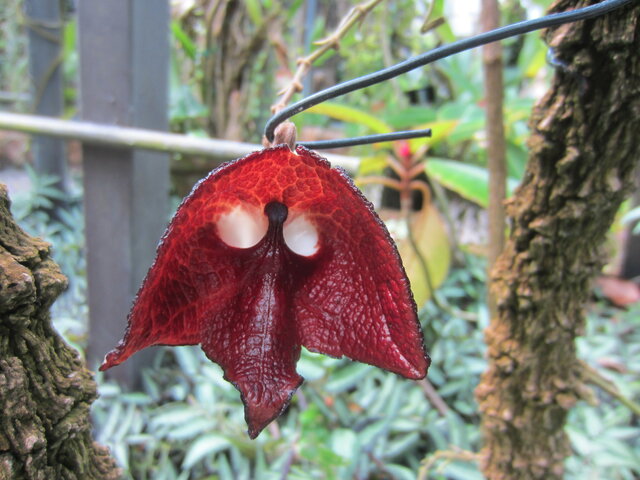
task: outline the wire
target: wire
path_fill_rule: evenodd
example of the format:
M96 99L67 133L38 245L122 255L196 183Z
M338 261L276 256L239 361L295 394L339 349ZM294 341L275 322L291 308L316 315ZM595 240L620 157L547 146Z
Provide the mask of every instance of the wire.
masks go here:
M602 15L630 3L635 0L605 0L600 3L579 9L553 14L495 29L478 35L436 48L423 54L412 57L393 66L333 86L311 95L274 114L265 125L265 135L268 141L273 141L275 128L282 122L303 111L313 106L328 100L390 79L443 58L489 43L541 29L559 25L588 19ZM369 137L359 137L352 139L344 139L344 142L353 141ZM407 134L412 131L394 133L398 134ZM341 146L353 145L347 142ZM317 148L332 148L330 147L313 147ZM304 145L314 144L310 142ZM373 142L363 142L359 144Z
M342 148L342 147L384 142L398 140L431 136L431 129L425 129L423 130L414 130L395 132L343 139L337 139L309 142L298 142L298 144L310 149L318 150L323 149Z

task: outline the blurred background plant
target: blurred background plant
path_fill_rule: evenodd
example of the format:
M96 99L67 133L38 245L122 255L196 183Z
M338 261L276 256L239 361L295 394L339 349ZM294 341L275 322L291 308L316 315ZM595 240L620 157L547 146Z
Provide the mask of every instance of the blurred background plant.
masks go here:
M28 74L28 43L26 33L18 20L21 16L22 8L22 0L0 0L0 38L0 85L0 105L7 105L18 111L24 111L29 100L29 83L24 81Z
M433 363L426 381L410 382L369 366L303 352L298 368L306 380L285 414L254 441L248 441L239 394L197 347L157 348L153 367L143 372L143 389L131 393L98 375L100 397L93 407L96 440L109 446L129 478L136 479L352 479L480 479L475 454L479 447L479 417L473 392L485 367L483 329L488 326L484 249L488 178L484 140L484 113L480 54L474 51L458 55L397 79L318 106L295 118L301 138L310 140L384 132L405 128L433 128L434 138L353 148L348 152L362 159L357 177L398 240L419 303L420 317ZM254 0L243 2L177 0L172 2L172 49L170 103L171 129L186 134L258 142L278 90L292 80L296 58L305 55L347 15L352 3ZM329 50L315 64L303 87L306 93L384 67L470 32L457 32L461 1L387 1L341 39L339 50ZM31 188L14 196L13 212L27 230L52 242L54 255L71 281L68 292L53 306L56 327L81 353L86 343L86 274L81 193L64 194L52 187L57 181L25 167ZM590 402L581 402L572 410L567 429L574 451L566 463L568 479L600 478L632 480L640 476L640 430L637 413L597 388ZM577 342L582 359L607 377L626 399L640 399L639 304L616 309L604 296L594 295L584 336ZM527 120L535 99L545 90L550 71L543 42L534 34L506 41L505 102L509 190L513 190L524 173L527 156ZM21 0L0 0L0 101L19 111L25 100L26 40L20 21ZM204 158L174 156L172 168L175 191L181 196L213 166ZM76 63L74 18L70 16L65 31L64 58L68 114L74 114ZM511 2L502 4L506 23L539 13L549 1ZM420 185L407 194L389 184L401 178L394 166L402 163ZM625 222L639 217L637 208L626 213ZM65 206L53 216L49 208L60 201Z

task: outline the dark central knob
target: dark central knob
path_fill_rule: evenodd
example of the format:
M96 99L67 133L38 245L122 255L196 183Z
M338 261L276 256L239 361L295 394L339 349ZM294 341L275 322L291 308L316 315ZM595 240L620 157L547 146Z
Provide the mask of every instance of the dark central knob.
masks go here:
M276 201L272 201L267 204L264 209L264 213L268 218L270 222L277 224L283 224L287 218L288 214L288 210L287 206L280 202Z

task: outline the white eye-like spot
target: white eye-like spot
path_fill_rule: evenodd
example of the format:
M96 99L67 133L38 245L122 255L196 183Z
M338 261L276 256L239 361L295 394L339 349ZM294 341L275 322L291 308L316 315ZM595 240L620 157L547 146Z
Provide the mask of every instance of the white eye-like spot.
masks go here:
M239 206L222 215L217 222L217 227L218 233L223 242L230 246L237 248L249 248L255 245L263 238L267 231L268 227L268 219L259 208Z
M311 256L317 252L319 247L318 240L318 232L314 225L303 215L299 215L284 224L283 230L283 234L286 245L295 253L302 256Z

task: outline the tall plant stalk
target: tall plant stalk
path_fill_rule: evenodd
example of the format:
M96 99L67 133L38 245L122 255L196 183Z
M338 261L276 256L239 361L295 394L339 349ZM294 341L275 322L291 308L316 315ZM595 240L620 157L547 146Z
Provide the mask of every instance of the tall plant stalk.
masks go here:
M489 174L489 196L488 213L489 225L488 268L491 269L504 247L505 213L503 202L506 194L506 154L503 109L503 72L502 49L500 42L494 42L484 46L482 50L486 116L487 158ZM485 32L499 27L500 19L499 6L497 0L482 0L482 27ZM492 317L496 314L496 309L493 294L489 293L488 303Z

